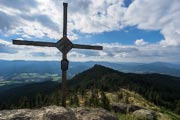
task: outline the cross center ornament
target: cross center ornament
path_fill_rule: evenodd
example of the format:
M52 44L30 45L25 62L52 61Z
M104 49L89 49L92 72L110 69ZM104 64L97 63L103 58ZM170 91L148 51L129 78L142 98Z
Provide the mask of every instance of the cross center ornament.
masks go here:
M61 67L62 73L62 81L61 85L62 99L62 106L65 107L66 107L66 89L67 73L69 61L67 59L67 54L72 48L83 49L90 49L97 50L101 50L104 48L101 46L96 46L86 45L74 44L68 39L67 34L67 8L68 4L67 3L63 3L64 10L63 11L63 36L57 43L47 42L34 41L18 40L13 40L13 44L20 45L27 45L34 46L51 47L55 47L61 51L62 53Z

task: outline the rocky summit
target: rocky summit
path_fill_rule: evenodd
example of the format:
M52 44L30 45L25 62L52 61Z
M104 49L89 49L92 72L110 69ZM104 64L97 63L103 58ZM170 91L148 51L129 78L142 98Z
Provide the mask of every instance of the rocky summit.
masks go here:
M109 112L103 109L99 108L81 108L83 107L75 108L67 108L56 106L47 106L49 107L45 107L38 109L22 109L8 110L4 110L0 111L0 120L118 120L118 118L116 116Z

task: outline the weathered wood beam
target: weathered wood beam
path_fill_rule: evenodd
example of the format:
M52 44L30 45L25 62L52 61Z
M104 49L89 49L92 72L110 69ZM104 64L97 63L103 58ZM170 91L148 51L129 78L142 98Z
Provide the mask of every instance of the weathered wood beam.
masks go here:
M51 47L56 47L56 43L48 42L32 41L20 40L13 40L13 44L20 45L25 45L34 46L38 46Z
M102 46L98 46L88 45L74 44L73 44L72 48L83 49L88 49L99 50L103 50L103 47Z
M67 36L67 10L68 4L67 3L63 3L64 10L63 13L63 36Z

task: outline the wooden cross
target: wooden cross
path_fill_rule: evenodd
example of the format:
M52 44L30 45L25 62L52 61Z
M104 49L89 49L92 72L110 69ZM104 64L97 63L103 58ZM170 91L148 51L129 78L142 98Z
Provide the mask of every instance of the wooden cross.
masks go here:
M67 34L67 9L68 5L67 3L63 3L64 8L63 15L63 36L57 43L47 42L34 41L18 40L13 40L13 44L22 45L38 46L47 47L55 47L61 51L62 53L61 67L62 73L62 87L61 85L62 93L62 106L65 107L66 107L66 87L67 75L68 65L69 63L67 59L67 54L72 48L85 49L101 50L104 48L101 46L96 46L86 45L74 44L68 39Z

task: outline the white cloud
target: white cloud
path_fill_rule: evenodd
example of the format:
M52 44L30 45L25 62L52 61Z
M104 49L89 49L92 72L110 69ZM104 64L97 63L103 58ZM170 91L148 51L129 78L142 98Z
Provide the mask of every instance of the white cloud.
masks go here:
M105 60L117 62L117 61L122 62L124 61L129 62L153 62L158 61L175 62L179 62L180 57L179 50L180 52L180 48L178 47L167 46L165 47L159 44L148 44L144 46L128 45L124 45L117 43L107 44L109 43L103 43L105 44L100 44L104 46L104 48L103 52L105 52L104 55L101 55L102 58L103 56L103 60Z
M63 7L62 5L62 1L56 1L48 0L44 1L38 0L31 0L31 4L24 2L20 0L16 1L16 4L11 3L10 1L3 0L2 4L0 5L1 9L0 10L2 18L3 18L1 23L6 23L0 25L0 29L7 34L15 34L19 31L21 31L27 35L31 36L35 36L41 38L45 36L52 38L59 39L62 34L62 25L63 21L62 17L63 17L62 11ZM68 13L68 29L69 35L71 39L77 39L77 35L72 31L76 30L85 33L100 33L106 31L118 30L123 27L121 20L124 14L125 9L127 9L122 6L124 5L123 0L113 0L115 1L107 0L102 0L97 2L97 0L91 0L93 1L88 0L84 1L85 0L78 0L74 1L70 0L66 0L69 2ZM22 4L27 7L18 6Z
M179 35L180 27L179 21L180 17L180 9L179 11L180 1L178 0L135 0L129 7L126 12L124 18L126 25L136 25L139 29L150 30L160 30L165 39L160 42L161 45L166 46L180 46L180 33Z
M0 16L1 20L0 27L0 34L11 35L17 34L21 35L32 36L37 38L41 38L46 37L56 39L60 39L62 32L62 9L59 13L58 9L54 9L57 7L56 6L54 2L50 0L46 0L46 2L39 0L33 0L26 2L25 2L21 0L17 0L16 2L12 2L9 0L1 0L2 4L0 4ZM70 39L72 35L75 36L74 33L70 33ZM72 37L73 40L76 37Z
M135 41L135 45L140 46L147 45L148 43L149 42L145 42L143 39L139 39Z
M137 26L137 28L145 30L159 30L165 39L155 44L152 44L148 41L141 39L135 41L134 45L123 45L118 43L100 44L104 46L104 51L93 51L89 52L80 50L74 50L68 54L71 60L96 60L119 61L145 61L153 60L178 61L180 58L179 50L180 42L180 26L179 22L180 18L180 12L179 8L180 4L180 0L134 0L127 9L125 6L123 0L65 0L69 3L68 12L68 35L71 40L78 39L77 31L83 33L90 33L89 35L96 33L101 33L107 31L112 31L122 29L127 26ZM7 35L18 35L18 37L31 38L41 38L46 37L58 40L62 37L62 24L63 23L62 4L63 0L48 0L44 1L40 0L33 0L25 2L21 0L16 0L14 3L10 0L1 0L0 9L0 34ZM59 51L54 48L49 48L18 46L13 46L9 43L1 40L0 45L2 45L0 54L5 59L29 59L44 60L42 59L51 60L59 60ZM10 51L5 51L5 48L9 49ZM15 53L11 52L12 49L14 49Z
M82 14L82 13L79 8L79 10L78 12L74 12L70 13L70 18L74 24L73 29L79 30L80 32L87 33L101 33L101 32L117 30L123 27L123 26L121 23L121 19L122 19L126 8L123 7L124 3L123 4L123 0L113 0L115 1L107 0L103 0L99 1L95 0L93 0L90 2L88 1L89 4L85 4L87 5L86 7L85 14ZM75 0L74 3L76 2ZM77 5L76 7L78 7Z
M160 44L164 46L180 46L180 26L179 22L180 16L179 5L180 7L180 0L135 0L126 8L124 4L124 0L99 0L101 1L93 0L64 0L69 3L68 12L68 34L71 40L78 39L78 35L73 31L78 31L84 33L101 33L107 31L112 31L122 29L127 26L132 26L136 25L139 29L150 30L159 30L165 39L161 40ZM10 0L2 0L0 7L0 15L1 19L0 28L0 32L6 35L15 34L20 33L22 35L37 37L41 38L46 37L52 38L57 40L61 38L62 34L62 30L63 16L62 11L63 7L62 4L63 0L62 1L54 0L56 1L48 0L44 1L40 0L33 0L26 2L19 0L15 2L11 2Z

